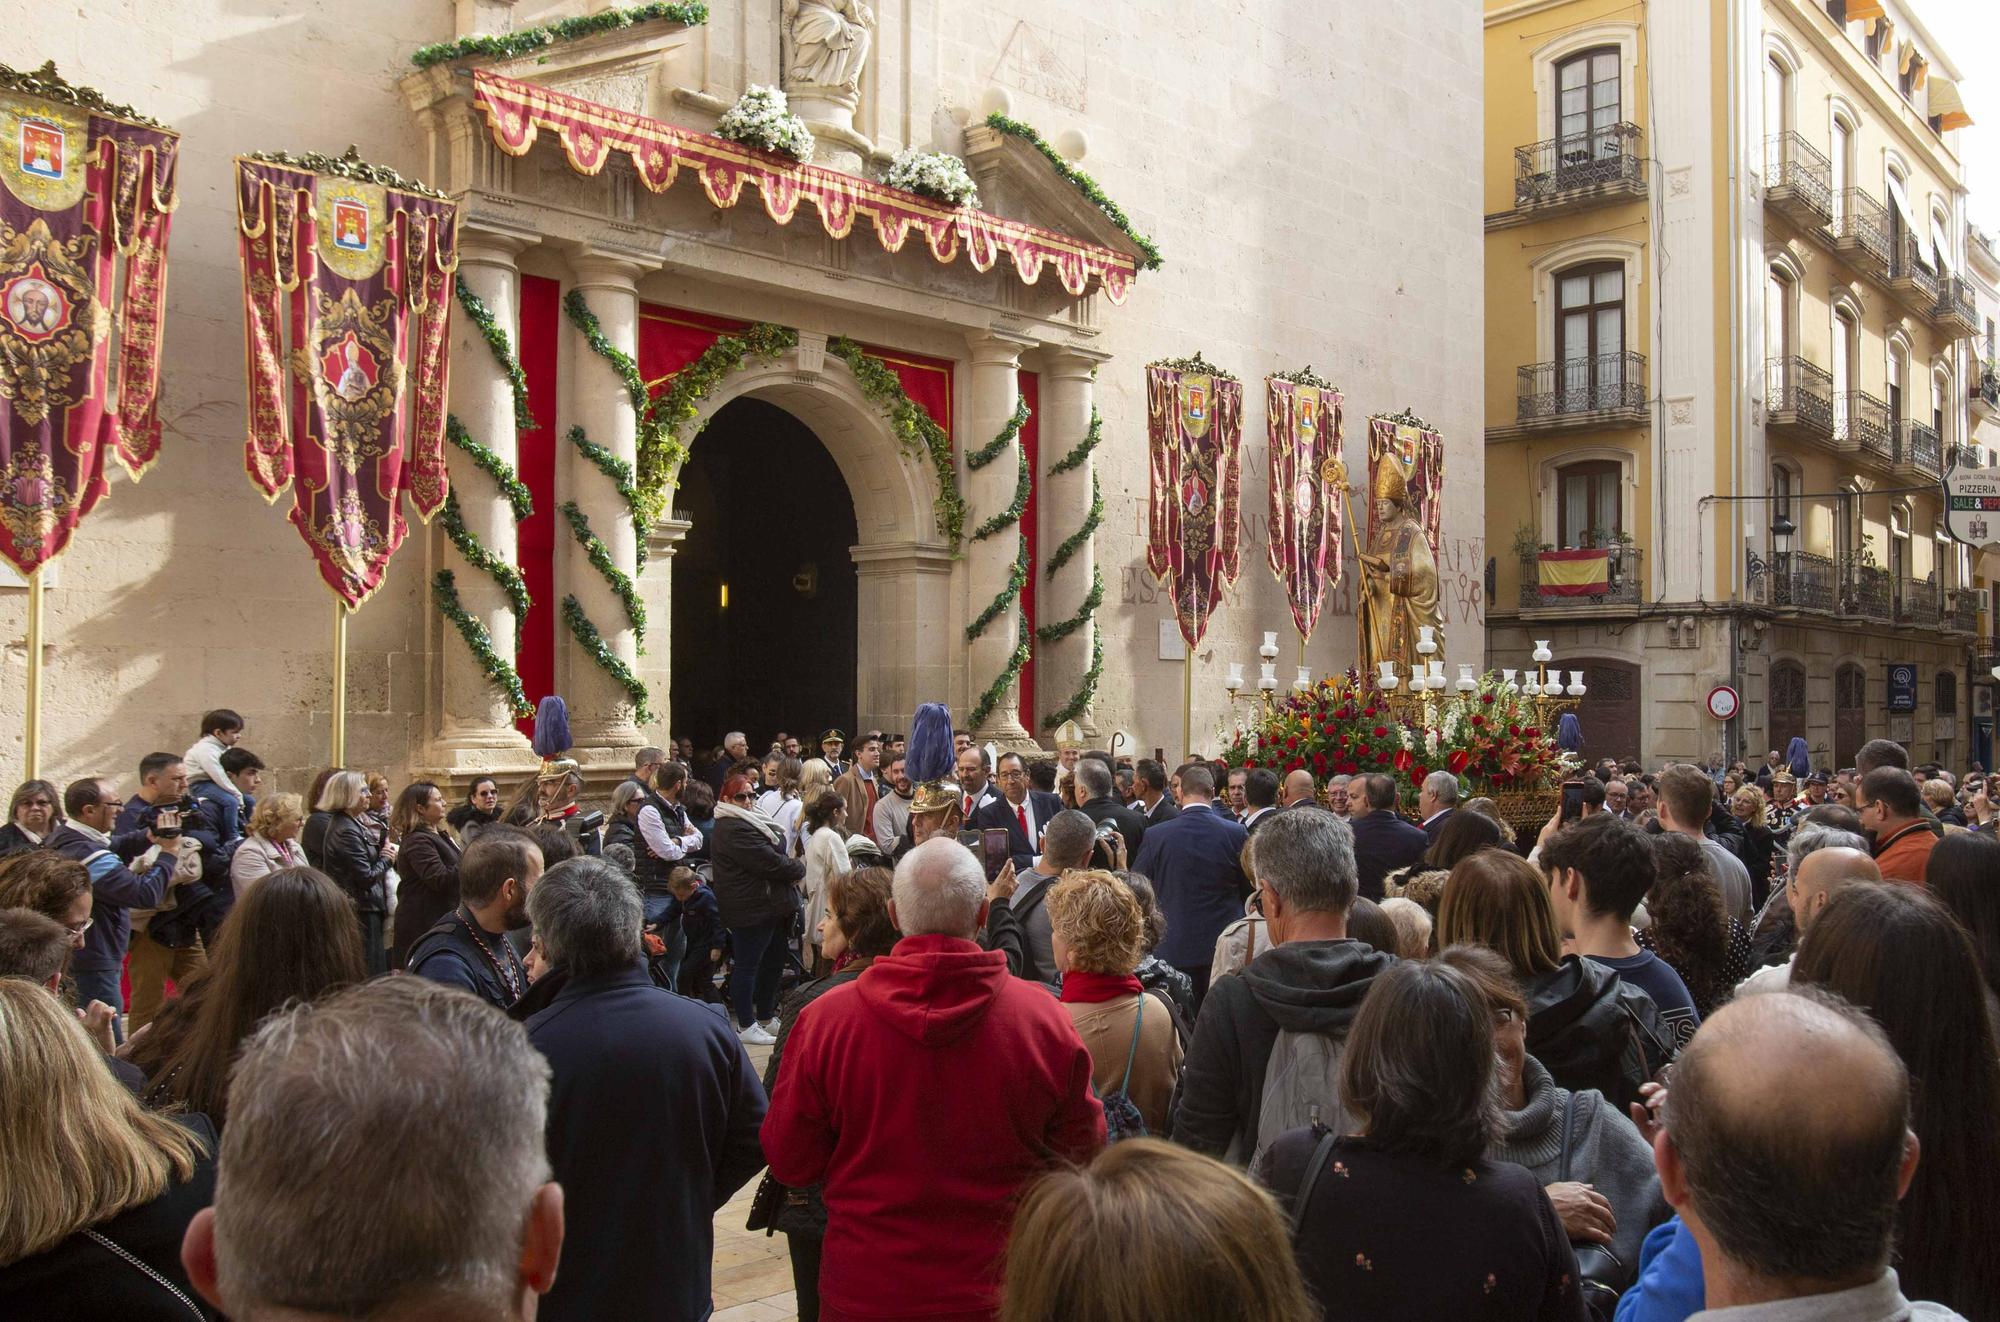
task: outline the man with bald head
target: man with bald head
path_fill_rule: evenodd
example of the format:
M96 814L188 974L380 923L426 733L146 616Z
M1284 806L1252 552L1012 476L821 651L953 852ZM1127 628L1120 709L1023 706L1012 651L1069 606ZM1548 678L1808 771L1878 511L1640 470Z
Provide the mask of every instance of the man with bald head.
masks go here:
M1873 1020L1829 993L1809 988L1736 999L1707 1020L1677 1062L1653 1145L1664 1197L1681 1219L1652 1233L1642 1257L1636 1316L1648 1316L1670 1291L1693 1297L1696 1272L1705 1309L1691 1316L1710 1322L1889 1322L1960 1318L1948 1308L1905 1300L1889 1263L1898 1202L1908 1189L1921 1154L1910 1124L1910 1081L1899 1056Z
M1302 769L1288 773L1283 783L1281 809L1290 809L1302 806L1312 806L1316 804L1316 787L1311 773Z
M1856 882L1878 882L1883 879L1878 865L1860 845L1866 842L1860 837L1838 832L1850 843L1816 848L1799 860L1786 884L1786 895L1800 939L1834 893ZM1784 964L1761 968L1739 984L1738 994L1777 991L1787 989L1797 946Z

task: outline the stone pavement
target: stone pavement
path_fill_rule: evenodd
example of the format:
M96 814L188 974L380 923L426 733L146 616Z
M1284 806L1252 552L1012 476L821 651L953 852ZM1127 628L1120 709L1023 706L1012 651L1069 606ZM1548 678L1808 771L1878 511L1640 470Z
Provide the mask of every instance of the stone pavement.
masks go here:
M787 1238L743 1229L759 1179L753 1178L716 1216L712 1290L715 1311L711 1322L792 1322L796 1315ZM770 1055L770 1047L751 1047L748 1054L761 1077Z

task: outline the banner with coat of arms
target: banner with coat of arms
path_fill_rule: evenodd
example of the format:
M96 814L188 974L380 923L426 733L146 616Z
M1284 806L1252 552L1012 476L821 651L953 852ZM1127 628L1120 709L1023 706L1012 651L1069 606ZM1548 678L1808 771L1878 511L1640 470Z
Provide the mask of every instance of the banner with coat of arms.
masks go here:
M387 170L360 162L351 151L343 158L274 155L237 158L237 200L244 287L249 413L245 463L252 484L271 502L293 485L291 518L336 594L352 609L380 586L389 560L407 533L400 502L405 493L425 521L444 503L448 488L444 456L451 294L457 260L457 204Z
M106 492L105 451L110 450L135 479L152 464L160 448L157 391L169 224L174 201L179 134L59 77L51 63L31 75L0 65L0 553L26 575L66 550L75 528Z
M1342 394L1329 384L1316 380L1308 369L1296 379L1274 376L1266 379L1270 509L1269 566L1285 588L1289 608L1302 641L1311 638L1328 584L1328 557L1332 547L1331 584L1341 582L1342 506L1333 493L1326 462L1342 458Z
M1169 585L1180 630L1190 649L1199 646L1222 589L1235 582L1239 571L1239 464L1242 388L1240 381L1197 357L1193 359L1156 363L1148 366L1149 511L1148 568Z
M1444 445L1442 435L1423 420L1408 414L1370 418L1368 452L1369 492L1368 541L1372 546L1380 531L1380 496L1386 485L1397 485L1385 466L1401 479L1410 508L1422 528L1433 558L1439 554L1444 466Z

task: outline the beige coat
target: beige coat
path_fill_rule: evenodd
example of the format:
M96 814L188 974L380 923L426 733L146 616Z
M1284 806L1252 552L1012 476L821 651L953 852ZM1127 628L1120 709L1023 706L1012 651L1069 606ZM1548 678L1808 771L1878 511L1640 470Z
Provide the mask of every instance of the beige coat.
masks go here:
M1132 1052L1134 1016L1139 1000L1138 996L1097 1003L1063 1003L1093 1059L1093 1084L1101 1096L1119 1088L1124 1079L1129 1053L1132 1063L1128 1094L1139 1110L1152 1137L1165 1137L1171 1096L1183 1056L1169 1009L1158 995L1148 994L1137 1050Z

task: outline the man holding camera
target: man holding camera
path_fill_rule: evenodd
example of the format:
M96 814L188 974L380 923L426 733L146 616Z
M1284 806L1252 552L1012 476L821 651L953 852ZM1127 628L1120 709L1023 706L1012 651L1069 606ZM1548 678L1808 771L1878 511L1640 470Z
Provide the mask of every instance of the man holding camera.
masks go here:
M112 834L118 838L137 831L148 831L152 846L139 860L143 866L157 866L164 858L174 857L174 870L164 903L155 909L133 909L130 914L132 929L127 974L132 988L128 1027L134 1032L152 1020L164 1002L166 980L184 987L192 976L207 966L203 940L192 924L174 921L183 902L193 902L180 888L201 880L201 854L204 846L215 847L212 831L187 793L187 770L181 756L157 751L140 760L140 788L118 813Z
M114 839L110 833L124 804L109 780L88 777L70 784L64 794L65 820L45 839L46 848L85 864L91 876L93 899L92 918L71 966L81 1004L98 1001L122 1011L120 974L130 943L130 911L159 905L173 880L179 856L169 840L144 831ZM116 1013L112 1020L115 1037L122 1041L125 1029ZM136 870L127 865L143 855L150 858Z

